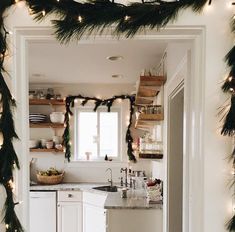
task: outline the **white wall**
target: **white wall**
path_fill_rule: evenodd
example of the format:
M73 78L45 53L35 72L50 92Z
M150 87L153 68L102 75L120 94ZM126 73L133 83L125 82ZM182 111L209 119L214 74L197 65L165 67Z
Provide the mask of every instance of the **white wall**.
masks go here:
M221 232L225 231L224 225L226 220L231 216L231 195L228 190L227 182L230 175L230 167L225 159L231 150L231 144L230 140L221 136L218 131L219 125L216 115L218 107L225 101L225 95L221 92L220 87L221 80L225 73L226 67L223 59L226 53L232 47L232 37L230 31L229 22L234 12L235 8L233 7L228 8L227 3L232 1L217 0L212 2L212 6L201 14L196 14L188 10L180 12L178 20L173 25L189 27L198 25L205 27L205 43L204 66L205 70L204 93L204 108L205 114L201 114L203 126L203 139L204 145L202 149L203 155L202 157L204 165L204 185L199 187L203 193L204 200L203 211L204 212L201 232ZM17 8L11 11L7 19L8 23L8 27L12 29L17 26L37 26L40 24L33 23L26 9ZM39 25L49 25L49 23L44 23ZM9 69L11 66L9 62Z

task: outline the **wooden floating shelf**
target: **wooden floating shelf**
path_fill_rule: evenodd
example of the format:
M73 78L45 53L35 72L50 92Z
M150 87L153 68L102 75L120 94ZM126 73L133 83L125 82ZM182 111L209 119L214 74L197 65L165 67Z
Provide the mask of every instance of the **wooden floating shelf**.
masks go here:
M50 149L48 149L44 148L46 149L42 148L30 148L30 152L44 152L42 153L48 152L61 153L65 152L63 150L55 149L56 148Z
M146 159L162 159L163 158L163 154L153 153L139 153L139 158Z
M161 86L163 86L166 80L166 78L162 76L140 76L139 83L137 90L137 92L135 104L138 105L148 105L153 104L154 99L158 94L160 90Z
M65 101L62 99L57 99L59 100L55 99L29 99L29 105L65 105Z
M140 113L138 117L138 120L142 120L153 121L160 121L164 120L164 118L163 114L150 114Z
M58 123L30 123L30 128L63 128L65 127L64 124Z
M136 118L135 128L140 129L147 128L151 128L156 122L164 120L164 115L162 114L150 114L140 113L137 119Z

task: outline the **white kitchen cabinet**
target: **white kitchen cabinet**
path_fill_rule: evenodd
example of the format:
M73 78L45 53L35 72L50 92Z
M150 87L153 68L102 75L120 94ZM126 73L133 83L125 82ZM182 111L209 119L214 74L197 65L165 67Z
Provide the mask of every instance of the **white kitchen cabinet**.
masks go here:
M31 191L30 194L30 232L56 232L56 192L44 191Z
M99 207L85 203L83 205L83 232L106 232L106 211L103 207Z
M104 205L107 195L108 194L99 194L88 192L83 192L83 232L106 232L106 210L104 209Z
M57 216L58 228L58 232L82 232L82 193L78 191L59 191L58 193Z
M82 232L82 206L81 202L59 202L58 205L58 232Z

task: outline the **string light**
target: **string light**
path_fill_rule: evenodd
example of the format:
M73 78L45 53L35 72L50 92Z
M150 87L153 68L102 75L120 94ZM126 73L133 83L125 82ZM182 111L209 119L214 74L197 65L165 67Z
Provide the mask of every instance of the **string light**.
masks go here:
M229 82L231 82L233 78L231 75L228 79Z
M9 229L9 224L7 224L5 225L6 229Z
M130 20L131 17L127 15L126 15L124 19L126 21Z
M78 17L78 21L81 23L83 20L82 16L80 14Z
M46 11L44 9L42 12L43 18L46 14Z
M33 15L33 11L29 6L28 9L29 15Z
M1 150L4 140L3 133L1 131L0 133L0 148Z
M9 180L8 183L9 187L13 190L15 189L15 185L13 181L11 180Z

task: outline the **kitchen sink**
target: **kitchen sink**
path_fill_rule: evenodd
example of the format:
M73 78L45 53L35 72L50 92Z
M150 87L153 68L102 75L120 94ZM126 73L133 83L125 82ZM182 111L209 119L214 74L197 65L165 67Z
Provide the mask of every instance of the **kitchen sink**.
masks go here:
M117 186L99 186L97 187L93 187L93 189L94 189L102 191L111 192L117 192L118 191Z

